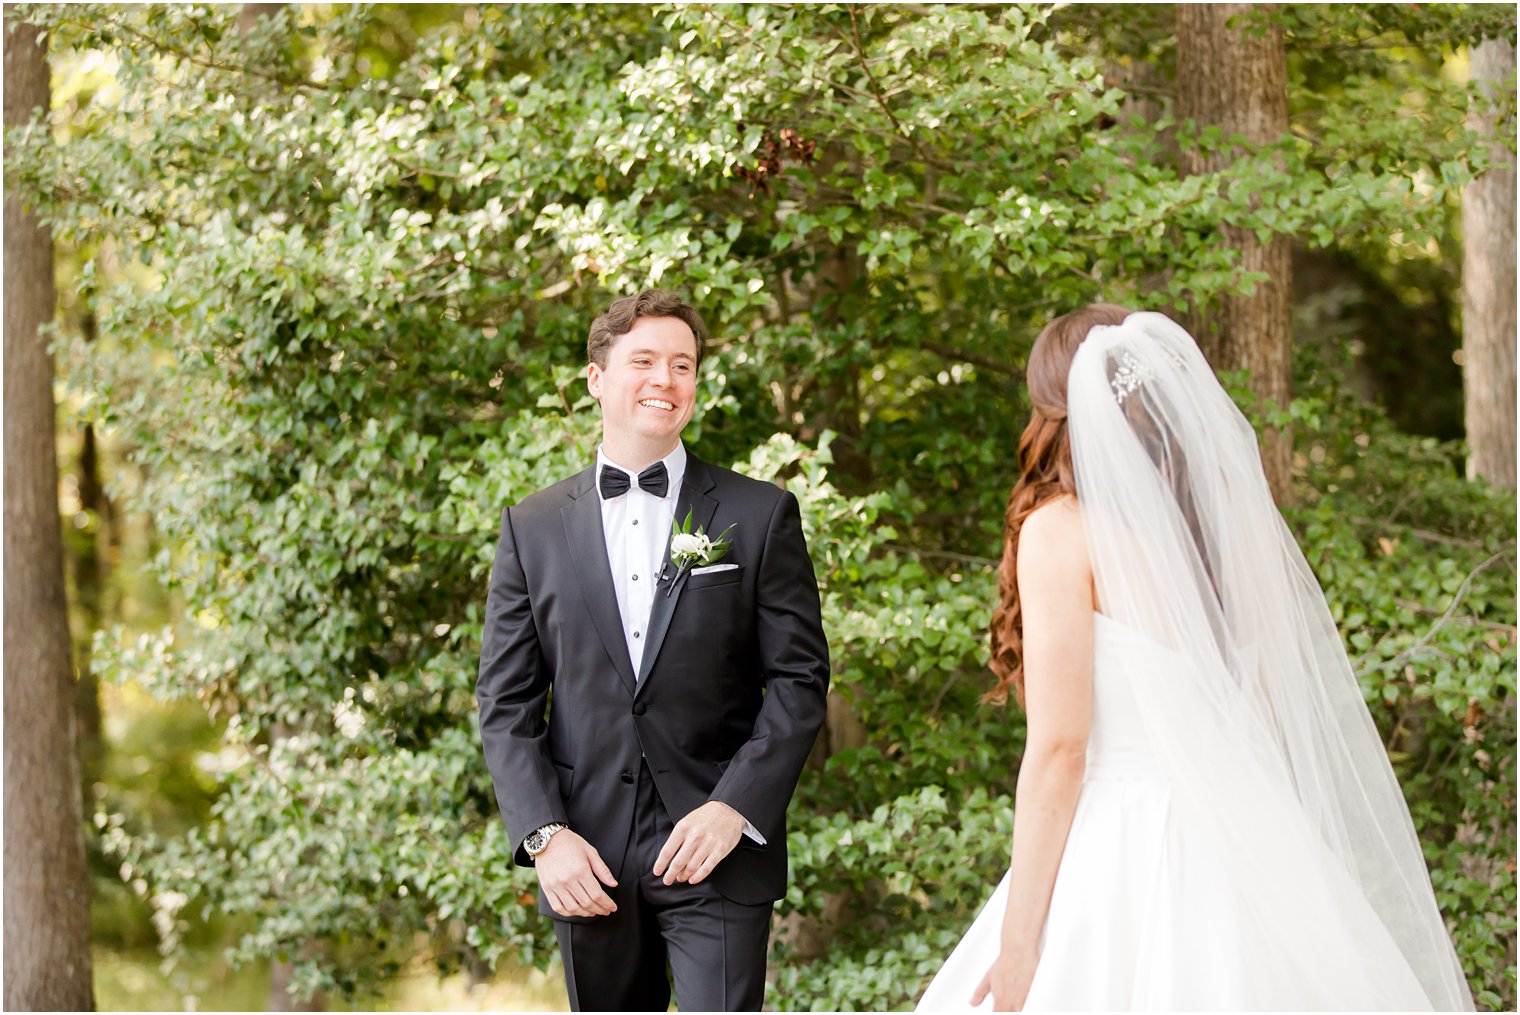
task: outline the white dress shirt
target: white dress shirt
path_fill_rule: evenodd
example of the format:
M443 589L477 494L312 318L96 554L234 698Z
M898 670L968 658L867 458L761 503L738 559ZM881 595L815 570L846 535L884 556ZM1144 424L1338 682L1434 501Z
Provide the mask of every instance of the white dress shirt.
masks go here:
M604 539L625 639L634 673L639 673L648 634L647 627L654 600L655 588L673 523L677 498L686 467L686 452L680 442L663 461L667 471L668 481L665 497L657 497L638 486L637 472L610 461L599 446L597 456L597 478L599 491L601 470L606 467L616 468L629 476L630 490L615 498L601 498L600 505Z
M663 563L688 458L680 442L664 460L668 479L665 497L657 497L638 486L637 472L607 459L602 447L598 446L596 477L605 545L628 653L636 676L640 672L659 570ZM612 466L628 475L631 489L616 498L600 497L601 469ZM763 846L767 841L746 818L744 834Z

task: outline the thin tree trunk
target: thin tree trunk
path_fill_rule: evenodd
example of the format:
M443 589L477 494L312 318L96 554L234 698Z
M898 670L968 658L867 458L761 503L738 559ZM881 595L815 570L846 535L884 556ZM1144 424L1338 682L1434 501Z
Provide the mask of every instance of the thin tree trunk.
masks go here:
M1285 46L1281 29L1277 24L1245 24L1272 10L1272 4L1176 4L1178 114L1182 118L1222 128L1226 135L1242 135L1250 145L1274 142L1288 132ZM1276 236L1263 245L1250 230L1225 225L1220 230L1225 243L1239 252L1242 271L1267 275L1250 295L1222 297L1215 306L1194 308L1189 323L1215 370L1249 370L1255 396L1285 409L1291 400L1291 257L1288 237ZM1291 431L1267 431L1262 461L1274 496L1280 505L1291 500ZM1214 172L1227 167L1235 156L1227 151L1204 156L1196 150L1182 151L1183 165L1191 173Z
M1463 200L1463 371L1469 475L1511 490L1516 489L1516 329L1516 176L1514 158L1497 139L1489 146L1489 157L1506 168L1490 170L1467 187ZM1489 39L1472 49L1470 77L1491 95L1510 85L1516 69L1516 50L1507 40ZM1492 116L1476 110L1469 117L1469 128L1494 139L1503 133Z
M92 424L86 423L81 431L77 470L77 484L81 515L89 524L71 540L77 631L74 648L78 674L75 702L84 814L91 815L94 809L94 787L100 778L104 754L100 697L100 681L91 664L90 653L95 633L103 626L105 606L105 565L102 559L102 542L105 537L110 506L100 479L97 435ZM83 326L86 341L93 341L96 333L94 312L86 311Z
M74 688L59 519L52 362L41 327L52 319L55 305L51 234L8 192L4 202L4 661L4 1005L9 1010L93 1010L89 898L73 708ZM28 122L35 108L50 108L49 70L36 28L20 22L5 5L4 122L7 128Z

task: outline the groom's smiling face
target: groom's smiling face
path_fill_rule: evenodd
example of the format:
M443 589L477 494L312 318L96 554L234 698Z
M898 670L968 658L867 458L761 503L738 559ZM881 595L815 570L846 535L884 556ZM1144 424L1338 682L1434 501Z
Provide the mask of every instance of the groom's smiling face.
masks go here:
M588 388L601 404L606 437L623 441L634 441L671 450L694 411L697 359L696 339L690 327L680 319L664 317L641 317L628 332L616 338L607 351L605 364L590 363L587 374Z

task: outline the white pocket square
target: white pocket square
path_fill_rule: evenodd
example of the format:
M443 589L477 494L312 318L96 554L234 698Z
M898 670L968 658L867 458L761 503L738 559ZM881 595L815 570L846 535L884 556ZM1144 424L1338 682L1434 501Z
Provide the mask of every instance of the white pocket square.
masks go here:
M723 571L728 570L737 569L739 565L732 563L720 563L703 567L695 568L689 573L693 576Z

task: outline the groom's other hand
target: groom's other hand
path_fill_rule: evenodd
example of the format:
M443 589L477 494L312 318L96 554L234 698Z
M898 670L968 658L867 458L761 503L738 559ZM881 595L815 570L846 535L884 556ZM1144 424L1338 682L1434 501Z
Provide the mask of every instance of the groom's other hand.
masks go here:
M657 858L652 873L657 877L662 877L666 886L678 881L694 884L700 883L736 846L747 822L738 811L721 801L710 800L677 822Z
M591 917L611 915L618 908L601 886L616 887L617 882L595 848L573 830L564 829L552 837L547 847L535 859L535 868L549 906L561 916Z

